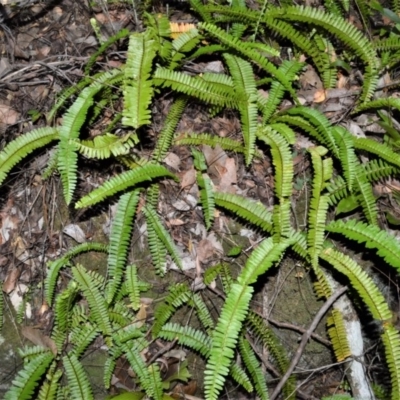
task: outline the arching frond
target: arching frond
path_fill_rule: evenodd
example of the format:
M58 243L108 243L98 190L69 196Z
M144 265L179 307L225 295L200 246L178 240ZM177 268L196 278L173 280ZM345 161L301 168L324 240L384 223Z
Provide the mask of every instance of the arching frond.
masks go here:
M20 136L9 143L5 147L0 153L0 185L7 176L10 170L22 159L37 149L44 147L52 141L59 138L58 130L55 128L46 127L48 128L40 128L29 132Z
M114 219L111 227L109 251L107 266L108 270L108 277L109 277L106 288L106 299L109 304L112 302L121 283L122 278L128 253L133 225L133 219L136 213L137 206L139 199L140 189L137 189L132 192L126 193L120 197Z
M124 70L124 80L123 87L124 103L122 124L130 126L136 129L143 125L151 123L151 111L149 108L153 93L153 89L152 82L150 78L150 74L153 60L156 54L156 46L155 41L151 39L149 33L135 33L130 36L127 57L126 66Z
M46 353L39 354L28 363L25 364L23 368L18 373L16 377L13 381L11 387L4 396L4 400L11 400L20 399L22 400L31 399L33 394L41 379L44 377L47 370L54 358L53 354L47 351Z
M144 182L163 177L174 178L174 175L169 172L166 168L160 165L150 164L150 163L125 172L124 172L114 177L107 181L101 186L82 198L75 206L77 208L81 208L98 203L115 194L132 186L134 186Z
M400 244L398 240L387 232L374 225L370 225L353 219L345 221L343 220L333 221L327 225L326 230L328 231L342 234L349 239L355 240L359 243L364 243L367 248L376 249L378 255L382 257L385 261L400 271Z
M68 381L69 387L71 391L71 399L85 399L90 400L94 399L92 389L90 385L88 377L82 365L77 358L77 357L72 354L70 354L63 357L63 363Z

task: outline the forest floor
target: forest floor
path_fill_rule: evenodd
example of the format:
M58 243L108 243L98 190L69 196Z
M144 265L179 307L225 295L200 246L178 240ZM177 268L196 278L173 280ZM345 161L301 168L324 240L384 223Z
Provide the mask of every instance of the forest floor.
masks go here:
M5 298L5 330L0 348L0 399L22 363L14 349L26 343L41 344L51 326L52 318L43 297L42 283L46 272L46 263L66 251L71 245L93 240L107 242L113 209L98 209L90 213L76 212L65 205L58 175L43 181L41 173L48 163L48 152L44 151L25 160L12 171L7 186L0 189L0 280ZM0 149L22 133L47 124L46 115L62 89L73 85L83 78L85 64L100 45L89 19L95 18L103 42L123 28L140 31L143 27L132 7L120 4L90 7L86 1L60 0L45 6L41 3L22 9L4 7L7 17L0 32ZM198 193L185 190L196 179L188 148L175 147L163 162L181 178L179 193L168 185L163 188L159 209L174 240L184 247L196 246L198 256L182 260L185 268L171 279L178 281L195 281L200 265L204 267L220 261L227 250L239 246L244 249L254 247L260 240L259 234L236 224L222 214L217 216L212 231L206 232L202 216L195 209ZM256 297L255 306L264 313L265 297L269 298L270 322L280 326L280 320L287 323L288 332L280 330L280 337L290 351L295 351L299 337L312 319L319 305L308 300L313 290L308 272L294 260L269 279L274 282L274 291ZM265 158L256 160L251 168L246 168L242 157L204 146L203 150L214 185L223 191L247 196L272 207L273 183L271 159ZM313 67L309 65L300 75L298 95L303 104L317 108L333 122L346 123L349 130L355 134L363 131L363 120L349 119L348 112L360 90L356 76L339 77L337 88L327 93ZM343 366L334 363L323 322L316 333L316 342L305 353L299 374L303 398L318 399L337 391L343 378ZM234 138L240 134L240 120L229 110L210 120L204 109L196 104L190 104L178 126L178 132L206 132ZM301 204L309 195L310 162L305 154L310 142L300 135L296 146L298 155L294 160L295 176L293 200ZM145 268L150 263L139 219L134 227L139 250L132 250L132 258L143 267L142 278L154 284L150 304L163 296L170 281L160 280ZM85 193L115 174L117 167L111 163L88 161L80 165L78 192ZM394 219L400 216L396 193L400 186L396 179L375 186L381 213L391 213ZM154 5L153 12L169 14L172 22L196 22L185 3L173 3L169 8L161 2ZM166 97L153 104L153 124L148 128L149 148L157 139L158 129L172 101ZM98 58L97 67L103 70L121 65L125 61L126 43L122 41L107 54ZM218 61L187 65L193 72L209 70L217 71L224 67ZM121 364L116 375L128 388L133 387L127 366ZM113 110L89 130L89 136L95 137L112 116ZM198 395L202 382L193 379L191 386L178 388L191 396ZM295 217L298 226L306 225L306 210L297 209ZM397 292L397 277L387 276L386 286ZM97 270L102 271L104 258L88 260ZM303 302L292 303L291 292L300 292ZM249 398L233 391L225 394L226 398ZM373 369L374 350L367 354L368 365ZM153 343L151 353L162 350L162 343ZM145 317L151 318L151 304ZM140 151L144 157L148 149L144 147ZM106 395L100 391L96 398ZM49 121L56 126L59 121ZM192 366L198 361L191 359Z

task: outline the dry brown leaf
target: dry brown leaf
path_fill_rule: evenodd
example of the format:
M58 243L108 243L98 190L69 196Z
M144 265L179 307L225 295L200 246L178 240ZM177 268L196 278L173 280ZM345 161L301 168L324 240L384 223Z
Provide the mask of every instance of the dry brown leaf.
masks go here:
M15 288L17 282L20 275L20 271L18 268L14 267L8 272L8 274L3 284L2 290L7 294L11 293Z
M314 93L314 97L313 102L316 103L320 103L326 100L326 91L323 89L319 89Z
M184 173L181 179L181 188L184 189L188 187L191 187L196 181L196 172L193 166L191 168Z
M11 125L16 124L20 117L20 114L16 111L7 105L3 104L0 104L0 124L2 124Z
M43 334L39 329L28 326L24 326L21 328L21 332L23 336L34 344L46 348L50 349L54 355L57 355L57 347L54 341L49 337Z
M220 176L219 191L223 192L235 194L236 192L237 176L236 167L236 163L234 158L227 158L225 164L225 168L220 171Z

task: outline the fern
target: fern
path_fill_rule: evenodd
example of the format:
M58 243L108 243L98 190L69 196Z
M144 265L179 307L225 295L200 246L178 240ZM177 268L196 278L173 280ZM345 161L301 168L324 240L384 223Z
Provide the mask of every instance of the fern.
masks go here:
M69 260L78 255L84 252L93 251L108 252L108 246L103 244L94 242L90 243L86 243L80 244L72 248L60 258L47 264L49 269L45 281L45 294L46 300L49 305L52 305L53 301L55 287L57 282L59 272L62 267L69 265Z
M367 248L376 249L378 255L382 257L386 262L394 267L398 270L400 270L400 244L397 239L385 231L380 229L376 226L366 224L356 220L349 220L347 221L334 221L327 225L326 230L330 232L340 233L349 239L355 240L359 243L364 243Z
M242 143L232 139L204 133L200 134L186 134L179 137L174 142L178 145L207 145L214 148L214 147L219 146L223 149L229 151L233 151L243 153L245 153L245 148Z
M331 314L327 319L328 334L331 339L332 344L335 355L338 362L340 362L351 356L351 351L349 347L347 336L345 328L345 323L342 315L339 311L334 309Z
M253 291L251 287L242 285L234 282L224 304L217 324L213 334L210 354L204 374L205 393L208 400L216 400L222 388L229 371L229 367L234 355L234 351L242 324L247 314L249 305Z
M133 218L136 213L136 210L139 199L140 190L138 189L131 192L129 192L121 196L118 203L118 207L112 225L110 236L110 240L108 260L108 274L109 278L106 289L106 301L111 304L121 283L128 252L133 224Z
M71 202L73 193L77 182L76 174L77 170L77 162L78 158L76 152L76 148L71 139L75 139L79 137L80 130L85 121L89 109L93 104L93 98L99 91L103 89L105 82L111 81L120 75L120 70L114 70L102 75L99 79L83 90L72 105L63 116L63 123L59 130L60 141L58 155L58 167L63 185L64 195L67 205Z
M124 190L132 186L137 185L146 181L150 181L157 178L166 177L174 178L174 176L163 166L151 164L147 164L136 168L132 170L124 172L118 175L106 182L101 186L82 198L75 206L77 208L81 208L98 203L120 191Z
M391 320L391 313L387 304L383 296L376 285L363 269L353 260L349 257L331 248L329 248L321 252L320 257L331 265L340 272L347 276L351 283L353 288L357 291L370 311L374 319L381 321Z
M211 180L207 174L203 174L199 171L197 174L197 182L199 186L200 190L200 196L203 212L204 212L206 228L210 229L214 216L215 205L214 196L213 185Z
M351 24L339 17L330 15L316 8L300 6L294 6L281 9L271 7L265 17L265 21L270 21L276 19L300 22L304 22L321 27L330 33L334 34L354 51L362 60L366 64L363 89L363 93L361 94L360 103L364 103L371 98L377 84L378 68L378 62L375 51L369 41Z
M241 218L250 223L261 228L266 232L272 232L272 215L263 204L260 203L241 196L225 193L215 192L215 204L220 207L224 208L234 213Z
M225 45L235 50L240 54L248 58L253 62L257 64L267 72L273 76L284 86L286 90L290 92L294 99L297 99L296 95L290 83L283 73L280 71L271 63L258 52L256 50L250 49L242 42L236 38L228 34L221 29L209 23L200 23L198 27L206 30L209 34L213 36Z
M325 182L331 178L332 172L332 159L321 160L321 156L326 152L326 148L311 148L310 150L314 172L314 176L312 186L312 197L310 203L310 210L308 218L309 230L307 236L308 250L313 268L317 267L318 261L318 256L323 247L326 217L328 209L328 196L321 194L325 186Z
M158 333L158 337L171 341L177 339L179 344L190 348L198 352L203 356L208 359L210 352L211 339L202 332L193 328L189 326L181 326L175 323L166 323L161 329Z
M101 292L100 284L96 281L97 277L94 271L87 272L82 265L78 265L72 268L72 273L89 304L91 315L104 336L111 336L111 326L107 310L106 302Z
M63 363L71 392L71 398L75 400L87 399L88 400L94 399L91 387L87 376L82 365L77 358L77 357L72 354L63 357Z
M134 265L129 265L126 269L126 278L125 280L128 293L131 304L131 306L134 310L138 310L140 306L140 290L139 279L137 273L137 267Z
M98 335L100 332L97 327L89 322L86 322L86 324L82 326L77 326L71 330L70 337L70 341L74 346L73 350L68 354L72 354L78 359L80 358L88 347Z
M224 86L214 83L208 82L203 79L192 77L181 72L173 71L158 66L154 74L154 84L165 87L169 87L178 92L197 98L202 101L212 104L234 108L237 108L237 100L229 94L231 92L226 92Z
M170 293L167 295L163 303L158 306L155 311L155 322L152 329L153 337L157 336L160 331L165 324L175 311L179 307L188 302L192 294L187 285L183 284L177 284L170 287L169 290Z
M181 259L177 249L174 244L171 237L167 231L163 226L155 210L148 204L143 208L144 215L145 214L148 225L151 225L159 239L163 244L171 256L173 260L179 268L183 268L182 267Z
M78 151L86 157L91 158L106 159L111 157L112 154L115 157L128 154L131 148L133 148L138 142L138 138L136 134L128 134L123 137L107 133L105 135L97 136L91 141L74 141Z
M398 330L391 326L389 326L384 329L382 336L382 340L385 347L386 358L390 374L392 387L391 388L391 398L394 400L400 397L400 336Z
M169 150L173 140L173 135L189 99L185 96L179 96L174 102L169 111L163 127L157 140L156 146L152 155L152 160L158 163L162 161L166 155Z
M130 35L126 66L124 70L124 85L123 89L124 101L123 117L122 122L125 125L131 126L136 129L143 125L150 123L151 117L149 106L152 97L153 91L152 83L149 79L152 66L152 62L156 53L155 41L151 40L148 34L144 33Z
M62 370L58 370L54 372L54 368L50 368L52 371L46 374L46 380L42 386L39 392L37 399L40 400L52 400L56 399L56 396L57 390L59 386L59 381L62 375Z
M8 390L4 397L4 400L24 400L32 398L34 392L40 381L43 377L54 358L53 354L50 352L44 352L46 353L39 354L33 359L29 363L25 364L23 369L19 371L12 383L12 387Z
M257 96L256 86L251 65L246 61L238 57L233 56L229 54L225 54L224 57L232 76L236 96L243 99L238 104L241 117L242 128L245 147L245 163L247 166L251 163L255 150L255 146L257 122L257 108L256 104Z
M255 355L248 341L243 337L239 337L239 349L245 365L251 376L257 393L260 399L264 400L268 400L268 391L261 367L257 360Z
M0 152L0 184L3 183L9 172L19 161L37 149L44 147L52 141L58 139L59 135L57 129L53 128L39 128L23 135L12 141Z

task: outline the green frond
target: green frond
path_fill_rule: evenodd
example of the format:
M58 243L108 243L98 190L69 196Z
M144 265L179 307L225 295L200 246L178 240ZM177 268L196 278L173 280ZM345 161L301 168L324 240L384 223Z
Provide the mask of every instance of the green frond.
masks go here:
M391 399L394 400L400 398L400 335L398 330L391 326L388 326L382 334L382 340L385 347L385 353L389 371L391 379Z
M328 199L329 205L336 205L340 200L349 196L348 186L345 180L339 175L333 179L329 182L327 183L326 188L327 192L329 193L328 195Z
M151 398L156 400L160 400L164 398L163 393L163 383L161 379L160 372L160 368L159 370L158 364L154 363L149 366L148 365L149 377L149 384L150 384L152 388L153 394Z
M199 33L197 29L193 28L186 32L181 33L177 38L172 41L172 48L173 48L170 61L169 68L172 70L181 64L181 60L185 58L187 53L194 49L200 41L200 37Z
M120 197L114 219L111 226L109 250L107 265L108 275L108 280L106 288L106 301L111 304L121 283L122 278L129 249L132 230L133 228L133 219L136 213L137 206L139 199L140 189L137 189L132 192L125 193Z
M278 8L270 7L265 17L265 22L272 21L276 19L288 21L303 22L322 28L328 33L333 34L356 53L365 64L365 72L363 89L363 93L361 94L360 103L363 103L372 97L377 84L378 76L378 61L376 53L372 46L370 41L364 36L362 32L356 29L354 25L339 17L331 15L317 8L300 6L290 6L283 8Z
M397 110L400 111L400 99L392 97L388 97L390 98L381 98L373 100L358 106L356 111L357 113L362 112L368 110L375 110L388 109L388 110L392 109L392 108ZM400 49L400 41L397 37L396 40L398 43Z
M308 34L304 34L304 29L299 28L297 29L292 23L276 19L268 18L265 21L268 27L278 33L282 37L292 42L300 50L311 57L323 81L324 87L331 87L334 76L334 69L331 65L328 55L325 51L320 51L314 41L310 39Z
M199 99L200 100L211 104L233 108L237 108L237 103L235 97L232 97L230 92L226 92L224 86L210 82L208 82L199 77L192 77L189 75L182 72L172 71L158 66L154 74L154 84L165 87L170 87L176 91Z
M165 324L168 320L179 307L188 302L192 295L191 291L186 284L178 284L174 285L171 285L169 289L169 293L166 297L163 303L159 305L156 309L154 314L155 320L152 330L153 337L156 337Z
M388 263L400 271L400 244L397 239L386 231L381 229L377 226L364 223L353 219L345 221L343 220L334 221L328 224L326 228L327 231L343 234L346 238L355 240L359 243L364 243L367 248L376 249L378 255L384 259Z
M264 97L258 92L258 106L263 115L263 120L264 124L268 123L270 118L275 112L283 97L285 93L285 89L283 85L277 80L274 79L268 92L268 97ZM289 60L284 60L279 68L279 69L286 77L290 82L293 81L297 73L303 68L304 64L294 60L288 61Z
M190 0L190 3L191 9L195 11L200 16L202 21L208 22L212 22L213 18L210 13L200 0Z
M203 277L205 285L209 285L218 277L220 278L223 286L224 292L229 293L233 280L232 274L229 265L226 263L222 263L212 266L213 267L208 267L204 273L204 277Z
M351 351L349 347L345 326L344 320L342 315L337 309L333 309L331 313L327 319L328 334L331 340L333 348L336 358L337 362L341 362L350 356L351 356Z
M166 323L157 334L157 337L170 341L177 339L179 344L192 349L200 353L203 357L208 358L210 353L211 339L201 331L195 329L190 326L182 326L178 324L174 323Z
M47 370L54 358L53 354L47 351L46 353L39 354L28 363L25 364L23 368L18 373L16 377L12 382L11 388L7 392L4 397L4 400L26 400L31 399L40 380L44 377Z
M111 336L111 325L107 311L107 304L102 292L101 284L100 286L97 281L96 283L97 275L94 271L86 271L84 267L78 264L76 267L72 267L72 273L79 286L79 288L83 293L89 305L91 315L104 336Z
M366 178L369 182L373 182L385 178L398 172L398 168L396 168L390 164L378 158L378 159L370 161L362 165L363 170Z
M229 372L230 365L233 359L239 333L242 327L242 324L247 314L253 291L253 288L242 284L234 283L226 299L212 337L212 341L210 355L204 373L204 382L206 398L210 400L217 400L226 378Z
M220 137L218 136L205 133L198 134L187 134L178 137L174 142L178 145L188 145L192 146L197 145L207 145L214 148L219 145L223 149L227 151L233 151L241 153L245 153L245 148L242 143L241 143L236 140L224 137Z
M138 379L140 384L145 391L149 398L153 398L156 394L154 390L155 388L152 386L153 382L152 378L150 376L150 372L143 360L140 352L143 350L136 340L132 345L122 344L121 347L132 368L136 375Z
M239 339L239 350L244 363L252 378L252 381L256 390L258 397L263 400L268 400L268 391L265 378L263 372L254 352L249 343L242 335Z
M69 265L69 260L78 255L84 252L95 251L107 253L108 251L108 246L100 243L92 242L86 242L73 247L68 251L61 257L56 260L48 262L48 268L47 274L45 280L45 296L47 303L51 306L53 302L54 292L58 277L59 270L63 267Z
M152 260L152 264L153 264L156 271L160 276L164 276L167 270L167 250L165 246L156 231L152 224L147 225L147 234L148 238L147 239Z
M53 339L57 346L58 352L61 352L64 346L66 338L69 332L71 325L71 317L70 313L74 305L78 292L77 286L75 282L71 282L67 288L64 291L57 295L55 303L55 318L54 325L51 338Z
M288 246L292 244L292 239L285 239L278 243L274 243L272 238L268 238L263 240L251 254L246 263L245 266L239 275L237 281L244 286L246 285L250 285L256 282L258 277L266 272L276 262L280 260Z
M239 217L252 224L261 228L266 232L272 232L272 215L262 203L254 201L244 197L232 194L215 192L215 203L216 205L234 213Z
M378 225L378 210L375 197L373 191L372 186L367 180L363 169L360 164L356 167L355 184L355 188L357 195L357 199L362 207L363 211L365 217L369 223L374 225Z
M198 293L193 293L191 298L188 304L191 305L193 304L196 310L196 315L203 327L207 332L211 331L214 327L214 322L212 318L209 310L206 304Z
M235 95L239 97L240 99L238 106L241 117L242 132L245 146L245 163L247 166L251 163L255 150L255 146L257 123L257 107L256 103L257 99L257 93L253 70L249 62L227 53L224 56L226 62L233 80Z
M399 154L394 152L391 148L384 144L378 142L374 140L366 138L359 138L353 137L354 143L354 147L359 150L363 150L371 153L376 155L382 159L396 166L396 167L400 167L400 159Z
M276 362L279 371L283 376L288 369L290 362L287 353L285 349L274 332L262 318L250 310L247 320L247 323L250 327L252 331L261 341L263 345L268 351L274 361ZM283 387L283 391L285 395L285 398L291 399L295 397L295 390L296 386L295 377L292 375Z
M318 147L309 149L311 156L314 172L312 184L312 196L310 202L308 221L308 225L309 227L307 235L308 252L311 258L311 262L314 269L318 264L318 258L319 254L322 249L324 240L326 218L329 205L328 200L329 200L328 196L322 194L326 181L330 179L332 174L332 160L328 159L322 160L321 156L325 153L326 149Z
M200 172L197 172L197 182L200 189L200 198L205 220L206 228L210 229L211 226L214 219L214 214L215 206L213 186L212 182L208 175Z
M89 400L94 399L91 386L89 380L85 371L82 365L74 354L70 354L63 357L63 364L68 381L69 386L71 393L71 399L76 400L83 400L81 399Z
M292 154L288 143L284 137L283 137L276 131L269 126L260 128L257 134L258 138L271 147L272 160L274 167L274 182L275 186L274 188L276 196L279 199L290 197L292 193L293 166Z
M83 208L98 203L115 194L128 188L142 183L146 181L151 181L158 178L167 177L175 179L174 175L169 172L165 167L158 165L148 163L148 164L141 166L129 171L123 172L107 181L101 186L82 198L76 203L75 208Z
M346 181L349 191L351 192L353 188L356 170L355 169L358 162L354 149L352 135L344 128L340 126L336 126L332 129L332 133L338 146L339 150L339 155L344 177Z
M382 294L376 285L363 268L348 256L329 247L320 253L320 257L331 265L337 270L345 275L350 281L352 286L358 293L371 313L374 319L381 321L390 320L392 314Z
M40 128L24 134L7 144L4 149L0 153L0 184L3 183L9 172L19 161L37 149L44 147L52 141L59 138L58 130L55 128L46 127L48 128Z
M170 22L168 18L165 14L157 13L159 14L151 14L146 11L143 15L143 20L146 26L146 33L150 39L154 40L156 46L156 50L159 55L163 61L168 61L171 57L172 48L172 44L170 40L171 32L170 26Z
M125 281L132 309L134 310L138 310L140 306L140 291L139 278L137 272L137 267L134 265L128 265L126 268L126 272Z
M93 140L81 141L76 140L74 142L79 152L87 158L107 159L112 155L115 157L122 155L128 154L133 147L138 143L138 138L136 134L128 134L122 137L110 133L106 133L103 135L96 136Z
M123 89L124 103L122 124L130 126L136 129L143 125L151 123L151 111L149 107L153 93L152 81L150 79L150 75L152 68L152 63L156 53L156 48L155 41L150 39L149 35L145 33L135 33L130 36L127 57L126 66L124 70L124 80Z
M159 163L164 159L171 146L176 128L180 120L188 101L188 96L178 96L172 105L169 110L162 129L157 139L156 145L154 151L152 155L152 160Z
M316 138L321 141L323 145L327 147L333 154L337 158L339 158L339 150L336 143L335 139L332 133L331 125L328 119L321 113L317 110L307 107L300 106L291 108L283 112L281 115L287 115L299 117L304 120L308 122L311 126L315 128L318 133ZM313 130L305 130L313 135ZM298 127L304 128L300 123ZM291 120L295 123L297 120ZM298 121L301 122L300 118Z
M110 388L112 379L116 366L116 362L114 358L108 357L105 362L104 365L104 371L103 380L105 388L108 389Z
M22 348L17 349L17 351L19 355L23 360L24 358L24 364L34 359L39 355L41 354L48 353L48 349L42 346L38 345L36 346L25 346Z
M70 332L69 340L72 345L73 343L73 349L68 353L74 355L78 359L81 357L88 347L100 333L99 329L94 325L89 322L86 322L85 325L79 326L74 327Z
M115 34L108 39L108 40L101 44L101 45L90 57L85 66L84 72L84 76L88 76L90 73L90 71L93 66L97 61L99 57L100 56L111 46L115 43L124 38L128 37L131 33L128 29L121 29Z
M245 371L237 364L234 361L231 365L230 371L229 373L230 377L240 385L249 393L253 392L254 390L253 386L249 377Z
M290 222L291 214L291 203L290 199L286 198L281 198L278 205L277 203L273 208L273 213L272 217L273 225L273 236L274 242L279 242L282 237L286 237L290 236L291 226L291 220Z
M105 84L118 77L122 73L116 69L103 74L89 86L84 89L63 116L63 122L59 129L59 133L60 141L58 153L58 167L63 185L64 196L67 204L71 202L77 179L76 175L77 171L77 165L78 157L76 153L76 147L71 140L79 137L81 127L85 123L88 111L94 102L93 98L99 91L103 89Z
M59 370L48 372L46 375L46 380L42 385L38 394L37 400L56 400L56 396L59 385L59 381L63 373L63 371L59 369ZM55 369L51 367L50 370L51 370Z
M240 55L244 56L261 67L268 73L277 79L285 88L291 94L294 99L298 99L289 81L283 73L279 70L262 55L258 51L251 49L243 42L229 34L220 28L210 23L200 23L199 28L206 30L210 35L217 39L220 43L237 51Z
M151 225L159 239L163 244L171 256L173 260L179 268L182 268L181 258L175 245L170 235L163 225L162 225L161 221L156 212L149 204L145 204L147 205L142 209L146 217L147 224Z

